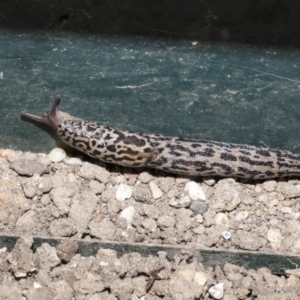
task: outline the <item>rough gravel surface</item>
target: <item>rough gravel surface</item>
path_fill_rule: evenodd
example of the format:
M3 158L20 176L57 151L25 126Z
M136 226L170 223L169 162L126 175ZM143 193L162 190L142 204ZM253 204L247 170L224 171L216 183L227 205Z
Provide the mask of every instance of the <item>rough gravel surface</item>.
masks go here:
M296 180L281 179L262 182L243 182L232 179L196 178L181 177L145 169L136 170L89 161L82 157L66 157L60 162L52 162L46 154L24 153L7 149L0 150L0 229L2 234L23 236L9 254L5 249L0 249L0 299L94 299L184 299L283 299L300 300L300 280L297 275L275 276L266 268L251 270L228 264L223 267L205 268L190 253L183 253L170 262L166 258L166 253L160 252L157 257L143 257L137 253L129 253L119 258L113 250L99 250L97 256L85 258L76 253L78 245L70 239L55 248L45 244L33 251L31 236L78 238L152 244L181 245L196 245L203 248L300 253L300 182Z

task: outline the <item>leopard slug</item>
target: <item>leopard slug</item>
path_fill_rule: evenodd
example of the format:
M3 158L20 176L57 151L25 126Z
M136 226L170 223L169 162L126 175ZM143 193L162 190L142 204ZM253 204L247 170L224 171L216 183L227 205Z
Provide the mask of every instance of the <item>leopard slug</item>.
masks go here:
M300 154L294 154L288 151L237 144L170 137L157 134L140 134L129 131L123 131L93 122L89 122L72 116L59 110L60 97L56 95L52 110L41 117L22 111L21 116L50 125L54 129L61 140L65 143L79 150L92 157L102 161L128 167L147 167L161 170L172 173L191 176L215 176L239 178L265 179L289 176L300 176Z

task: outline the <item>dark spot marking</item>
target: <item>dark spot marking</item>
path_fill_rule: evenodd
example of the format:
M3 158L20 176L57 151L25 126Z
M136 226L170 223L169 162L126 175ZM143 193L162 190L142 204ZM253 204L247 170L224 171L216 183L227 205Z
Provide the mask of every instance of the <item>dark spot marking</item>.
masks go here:
M191 143L191 147L194 148L199 148L203 146L200 144L193 143L192 145Z
M164 151L164 147L159 147L161 148L157 148L156 150L158 153L162 153Z
M265 173L266 175L272 177L270 176L275 176L275 173L274 173L270 171L266 171Z
M292 168L300 169L300 163L299 165L295 164L291 164L285 163L277 162L278 165L281 169L281 167Z
M124 154L133 155L137 155L141 152L137 151L135 151L130 148L126 148L126 150L119 150L118 153L120 155Z
M135 161L135 158L127 157L129 156L116 157L116 156L112 154L110 155L106 155L105 154L104 159L111 159L111 161L119 162L126 161L131 161L129 162Z
M116 148L115 145L109 145L108 147L107 145L107 150L111 151L112 152L116 152Z
M148 147L142 150L146 153L151 153L153 151L152 148Z
M131 165L131 167L138 167L142 166L141 163L135 162L134 161Z
M185 142L190 140L183 138L179 137L175 139L175 142Z
M234 155L227 153L221 153L220 158L227 161L237 161L236 155L235 157Z
M167 163L168 161L169 160L165 157L162 157L160 158L154 162L153 162L148 165L151 165L155 167L156 166L160 166Z
M260 172L256 170L252 170L252 171L246 168L242 167L238 167L238 171L248 175L256 175L261 174Z
M124 140L123 138L123 142L126 144L132 144L138 146L136 147L141 147L145 146L146 143L145 140L138 138L135 136L127 136L127 138L126 136Z
M236 173L235 175L238 177L245 177L247 175L243 173Z
M211 147L211 148L215 146L215 144L211 143L207 143L206 145L207 147Z
M171 168L175 170L175 171L178 170L184 171L188 171L189 170L185 167L177 165L173 163L172 164Z
M254 155L254 159L255 158L259 159L261 157L257 155Z
M97 156L101 155L101 152L97 150L95 150L91 153L95 156Z
M255 152L258 154L266 157L270 157L271 155L269 150L265 149L259 149Z
M199 155L207 157L213 157L215 153L215 151L213 149L209 148L205 148L203 152L198 152Z
M245 155L249 155L250 157L251 153L250 152L242 150L240 150L241 153Z
M208 171L211 171L212 169L212 168L205 165L204 164L201 168L197 167L195 170L200 173ZM213 170L211 174L216 174Z
M226 174L230 174L233 173L234 170L229 166L226 164L219 163L215 162L216 163L212 163L211 166L215 167L219 167L223 169L226 173Z
M266 166L274 167L273 166L273 162L271 161L258 161L252 160L248 157L243 156L239 156L239 160L243 162L247 163L251 165Z
M96 141L94 140L92 140L91 143L93 147L96 145Z
M170 154L177 157L181 157L183 155L179 152L173 151L170 151Z
M88 124L86 128L86 131L91 132L91 131L95 131L97 129L93 126L90 125L92 124Z

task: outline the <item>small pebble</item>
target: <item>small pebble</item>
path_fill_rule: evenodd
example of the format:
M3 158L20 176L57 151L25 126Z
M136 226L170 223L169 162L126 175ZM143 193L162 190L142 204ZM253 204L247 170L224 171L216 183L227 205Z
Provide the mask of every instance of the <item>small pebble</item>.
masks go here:
M221 299L223 297L224 289L224 283L219 283L209 288L208 293L215 299Z
M143 172L138 175L138 180L143 183L149 183L152 179L153 178L150 174L146 172Z
M185 193L187 192L182 192L178 194L176 198L174 198L169 201L169 205L175 207L179 208L186 207L190 206L191 202L191 201L190 197Z
M279 229L269 229L267 234L267 238L269 242L270 242L273 249L275 250L280 248L282 239L283 238Z
M39 282L34 282L33 285L34 288L37 289L42 287L41 284L37 283Z
M266 191L271 192L275 191L275 190L277 186L277 181L273 180L268 180L270 181L266 181L263 183L263 187Z
M203 223L204 220L202 215L200 214L199 214L195 216L195 221L198 223Z
M194 279L196 272L197 271L193 268L189 267L184 267L184 268L177 270L174 274L174 275L186 280L190 282Z
M215 224L218 225L224 226L225 228L229 228L229 219L225 213L217 213L214 218L215 220Z
M10 168L11 168L19 174L22 175L31 176L35 174L41 174L43 173L45 169L45 165L36 161L31 160L27 159L19 159L10 163Z
M57 252L58 257L63 261L66 262L70 262L76 253L78 249L78 242L71 239L66 239L56 246Z
M195 274L194 278L193 280L199 284L199 285L204 286L207 281L207 278L205 272L203 272L197 271Z
M240 221L244 220L248 218L249 214L247 211L241 211L235 216L235 220Z
M208 179L204 179L203 181L206 185L213 186L215 184L216 180L213 178L206 178Z
M132 196L133 190L129 185L122 183L121 182L118 186L116 193L116 200L120 201L124 201L126 199L130 198Z
M127 223L127 228L131 228L132 223L135 210L133 206L129 206L123 210L120 214L120 218L122 218L126 219Z
M198 214L202 214L206 212L208 210L208 206L205 202L201 201L192 201L190 207L190 209L194 212Z
M221 234L224 239L229 240L231 237L231 233L228 231L223 231Z
M83 163L81 159L74 157L70 157L72 158L66 158L64 161L65 164L73 166L81 166Z
M0 152L1 153L1 157L6 159L6 157L7 159L9 155L14 152L13 150L9 149L5 149Z
M188 192L190 198L195 201L197 200L201 200L205 201L206 199L206 197L200 185L197 183L193 181L191 181L187 183L184 189L184 190Z
M48 155L48 157L50 161L55 163L63 161L66 157L66 153L64 149L60 148L54 148Z
M290 207L282 207L281 210L282 213L287 214L291 214L292 212L292 208Z
M154 199L158 199L162 197L163 193L159 187L152 181L150 181L149 184L150 189L152 196Z

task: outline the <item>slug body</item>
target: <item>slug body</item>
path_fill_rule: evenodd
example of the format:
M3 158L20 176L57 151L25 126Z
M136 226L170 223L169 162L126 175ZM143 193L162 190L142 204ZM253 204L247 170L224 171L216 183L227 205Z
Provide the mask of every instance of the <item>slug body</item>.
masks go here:
M215 176L239 178L265 179L289 176L300 176L300 155L275 149L256 147L247 145L185 139L154 134L139 134L128 131L123 131L93 122L88 122L71 116L57 109L61 98L56 96L51 112L40 117L24 112L20 115L47 124L52 127L63 142L79 150L90 156L105 162L111 163L128 167L148 167L178 174L193 176Z

